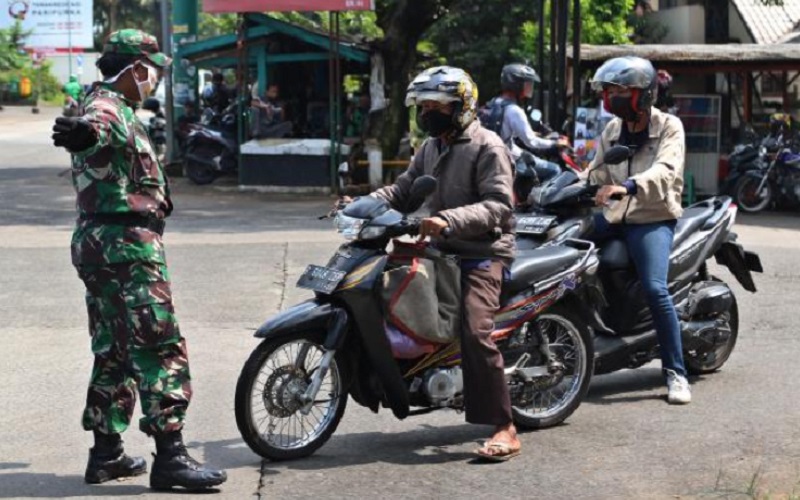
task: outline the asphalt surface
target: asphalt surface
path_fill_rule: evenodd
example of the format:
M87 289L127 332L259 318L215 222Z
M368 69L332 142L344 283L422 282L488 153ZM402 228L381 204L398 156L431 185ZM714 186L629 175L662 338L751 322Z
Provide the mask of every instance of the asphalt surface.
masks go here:
M461 414L446 410L397 422L386 410L375 415L351 401L337 432L325 446L309 459L285 463L262 462L243 442L235 426L233 410L234 387L242 365L257 342L251 334L266 318L309 295L292 286L307 263L324 263L340 241L327 222L315 218L330 206L330 199L240 193L229 178L202 189L175 178L176 210L165 236L178 317L188 342L195 393L184 432L193 455L228 470L229 480L214 496L220 498L696 498L752 497L769 493L774 498L800 493L799 327L800 279L800 218L795 214L740 215L736 229L747 248L760 253L766 272L756 277L759 293L745 293L724 268L713 271L734 286L739 301L741 325L737 348L721 372L692 380L694 400L688 407L667 406L658 363L593 379L587 400L563 426L522 435L523 455L505 464L474 464L472 450L491 433L488 427L466 425ZM175 494L150 492L146 477L89 487L81 481L92 435L81 431L80 418L91 364L82 286L70 264L68 246L75 208L66 154L49 145L49 129L55 110L32 116L26 108L0 111L0 366L0 498L78 498L109 497L176 498ZM134 425L125 435L127 452L150 458L154 446Z

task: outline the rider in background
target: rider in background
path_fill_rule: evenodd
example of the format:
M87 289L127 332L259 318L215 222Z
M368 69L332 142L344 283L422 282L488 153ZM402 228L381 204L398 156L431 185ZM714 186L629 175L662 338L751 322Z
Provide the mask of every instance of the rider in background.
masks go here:
M489 104L492 117L498 117L499 127L488 127L495 129L509 148L515 163L517 176L530 177L536 176L540 182L544 182L561 172L557 164L544 160L537 156L555 152L558 148L570 146L566 141L545 139L534 132L526 115L520 104L533 97L534 83L541 82L534 69L522 64L508 64L501 71L501 83L502 93Z
M77 109L84 95L84 91L82 86L78 81L78 76L73 74L69 77L69 81L63 86L62 90L66 98L66 104L69 108L73 108Z
M685 160L685 137L682 123L679 118L662 112L654 106L657 90L657 74L650 61L637 57L621 57L608 60L595 73L592 83L595 90L601 91L605 109L616 116L606 126L598 143L598 153L587 171L592 184L601 186L596 195L596 203L603 208L603 213L595 215L595 241L615 237L624 240L641 282L654 322L660 347L662 364L668 387L668 403L673 404L687 404L692 400L684 363L680 328L675 307L667 287L669 260L677 219L682 215L683 172ZM633 151L633 156L626 162L614 165L602 164L603 152L615 144L626 145ZM622 197L621 201L612 201L612 197Z

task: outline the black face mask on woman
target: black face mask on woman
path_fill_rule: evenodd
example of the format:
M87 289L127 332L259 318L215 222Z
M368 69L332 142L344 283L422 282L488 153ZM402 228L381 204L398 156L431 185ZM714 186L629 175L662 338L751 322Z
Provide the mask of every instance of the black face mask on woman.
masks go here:
M418 115L417 120L418 124L423 131L434 137L438 137L447 132L453 128L453 122L452 115L443 113L436 110L430 110Z
M609 105L607 110L611 113L621 118L625 121L636 121L638 118L638 114L633 108L632 101L630 96L609 96L608 101Z

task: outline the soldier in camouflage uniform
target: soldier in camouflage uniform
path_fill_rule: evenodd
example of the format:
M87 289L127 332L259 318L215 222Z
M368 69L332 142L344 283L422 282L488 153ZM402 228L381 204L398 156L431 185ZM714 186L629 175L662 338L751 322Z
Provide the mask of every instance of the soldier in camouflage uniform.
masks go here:
M145 474L146 460L125 455L120 435L129 425L138 391L144 416L140 420L140 429L155 438L157 450L150 478L151 488L164 489L179 486L194 490L218 485L226 480L226 472L202 466L188 455L180 433L192 392L185 339L181 335L174 312L162 236L165 220L172 210L168 180L142 124L135 115L133 106L150 96L170 59L160 52L155 38L138 30L126 29L111 33L104 46L103 56L96 62L106 81L96 83L84 102L80 118L57 118L53 138L55 145L66 147L72 154L72 177L77 196L78 217L71 243L72 260L85 287L94 362L82 424L85 429L94 431L95 445L91 450L85 481L98 484L115 478Z

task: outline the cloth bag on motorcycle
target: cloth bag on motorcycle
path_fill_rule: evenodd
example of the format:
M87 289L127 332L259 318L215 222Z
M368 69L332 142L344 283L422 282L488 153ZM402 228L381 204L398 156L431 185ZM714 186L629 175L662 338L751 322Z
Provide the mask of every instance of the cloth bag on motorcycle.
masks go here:
M459 262L454 257L442 255L438 250L426 248L424 244L413 244L395 241L393 251L389 258L390 262L389 269L384 273L382 294L387 320L405 334L415 339L437 343L449 343L458 338L461 324L461 274Z

